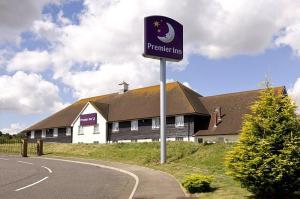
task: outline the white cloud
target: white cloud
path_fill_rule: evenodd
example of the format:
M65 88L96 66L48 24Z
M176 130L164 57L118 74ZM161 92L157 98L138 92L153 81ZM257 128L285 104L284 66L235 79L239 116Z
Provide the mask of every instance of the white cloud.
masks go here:
M2 133L6 133L11 134L11 135L16 134L22 131L25 127L25 125L18 123L13 123L8 126L10 127L0 129L0 130Z
M204 56L215 59L228 57L243 54L252 54L263 53L266 49L288 44L298 54L300 47L299 32L300 8L300 2L289 0L279 0L275 3L271 0L260 1L208 0L192 0L186 1L158 0L145 1L135 0L112 1L108 0L87 0L83 1L85 7L82 12L78 14L79 24L73 24L65 18L62 10L58 14L58 23L54 23L50 17L38 17L30 29L39 36L48 40L52 44L45 59L39 60L33 57L33 63L22 64L18 62L14 63L14 59L7 65L7 70L19 70L40 72L46 69L49 65L53 65L54 79L59 79L72 90L75 97L84 97L117 91L117 83L124 80L128 82L132 88L158 83L159 79L158 71L159 67L159 61L142 58L143 46L143 17L156 14L169 16L182 23L184 27L184 61L178 64L170 64L172 69L183 70L188 63L188 57L193 54Z
M14 111L19 112L25 114L33 114L45 112L49 112L54 111L55 108L64 106L60 101L59 92L58 87L52 83L43 79L40 75L34 74L27 74L20 71L11 76L6 75L0 76L0 94L0 111Z
M124 81L128 82L130 89L139 87L147 85L157 84L159 79L159 73L158 68L154 65L149 64L146 66L142 64L134 63L125 63L123 64L108 64L102 65L100 69L95 71L88 71L74 72L66 74L63 79L63 83L67 85L72 88L73 92L75 98L84 98L89 96L93 96L113 92L118 92L119 88L118 84Z
M8 1L1 1L0 6L0 42L11 41L16 42L20 39L19 35L20 33L29 29L33 21L41 18L42 14L42 7L48 3L57 3L57 0L37 0L39 1L25 0L20 1L18 0L10 0Z
M51 63L51 59L47 51L29 51L25 49L24 51L18 53L12 58L7 66L7 70L10 71L16 71L20 70L34 72L40 72L45 70Z
M183 82L182 84L186 86L187 87L192 89L192 88L188 82Z
M57 24L53 23L51 18L46 18L43 20L38 20L34 21L31 30L36 33L39 38L43 38L51 42L52 42L53 45L56 44L55 42L60 35L61 33L61 31Z
M171 68L182 71L188 63L188 58L192 53L217 59L242 54L254 54L263 52L266 48L274 47L276 38L277 43L283 43L282 29L290 26L300 19L297 10L298 3L291 1L279 1L275 3L271 0L261 1L250 1L242 0L238 2L230 0L201 0L179 1L175 3L171 0L156 0L146 1L132 0L112 1L84 0L85 9L79 15L79 24L72 24L63 18L63 12L58 13L58 18L62 18L58 24L54 24L50 19L36 21L33 30L40 36L49 40L54 46L50 51L55 79L61 78L64 83L74 91L74 96L79 96L99 94L116 90L115 86L121 78L132 85L148 85L158 82L158 61L150 61L141 57L143 50L143 17L150 15L158 14L168 16L177 20L184 25L184 49L185 57L184 61L178 64L170 64Z
M289 88L288 91L288 95L291 96L291 97L298 107L297 111L299 115L300 113L300 107L299 109L300 103L300 78L298 78L294 84L293 87Z

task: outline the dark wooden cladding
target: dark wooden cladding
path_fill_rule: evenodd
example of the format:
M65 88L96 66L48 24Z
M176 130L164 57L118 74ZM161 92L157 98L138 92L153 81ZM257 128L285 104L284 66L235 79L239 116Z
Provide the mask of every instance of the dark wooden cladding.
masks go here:
M27 138L29 142L35 142L39 139L43 139L45 143L46 142L50 142L63 143L72 143L72 136L66 136L66 128L58 128L58 137L53 137L53 133L54 129L47 129L46 133L46 137L44 138L42 138L42 130L37 130L35 131L35 135L34 139L32 139L30 138L31 132L28 132L27 134Z
M138 120L138 131L131 131L131 121L129 121L119 122L119 131L117 132L112 132L112 123L108 123L108 141L128 140L149 139L159 139L160 137L160 129L152 129L152 119L150 118L151 119L146 119ZM184 137L191 137L194 133L195 132L194 125L194 115L186 115L184 118L184 126L182 127L175 127L175 116L171 117L167 117L166 122L166 124L167 138Z

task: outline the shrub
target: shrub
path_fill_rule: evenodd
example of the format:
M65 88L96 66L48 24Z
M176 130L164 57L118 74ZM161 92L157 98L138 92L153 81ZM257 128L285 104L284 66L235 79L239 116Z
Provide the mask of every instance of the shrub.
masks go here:
M251 192L261 197L273 198L273 196L277 196L288 195L300 189L300 124L298 116L295 113L296 107L291 101L289 97L285 95L276 93L274 89L267 88L261 95L258 101L251 106L251 115L245 115L239 142L227 155L226 159L227 173L232 176L236 180L240 182L242 186L246 188Z
M207 192L211 191L211 189L210 185L213 180L213 176L206 176L198 174L191 174L193 175L186 176L182 183L183 187L190 193L194 193Z

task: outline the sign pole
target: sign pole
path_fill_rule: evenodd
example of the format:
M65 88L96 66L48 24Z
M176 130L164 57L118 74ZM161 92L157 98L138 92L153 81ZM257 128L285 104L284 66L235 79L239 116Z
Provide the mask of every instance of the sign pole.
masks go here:
M164 16L152 15L144 18L144 51L143 56L148 58L160 60L160 146L161 150L160 151L160 163L162 164L166 163L166 156L167 152L166 145L166 108L166 70L166 60L176 62L183 60L183 25L173 19Z
M167 163L166 162L166 60L162 58L160 58L160 133L161 151L161 164Z

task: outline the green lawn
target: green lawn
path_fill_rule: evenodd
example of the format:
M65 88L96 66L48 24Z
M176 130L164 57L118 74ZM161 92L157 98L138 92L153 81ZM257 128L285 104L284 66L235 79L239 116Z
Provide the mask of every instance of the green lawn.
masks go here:
M164 171L169 173L176 177L181 182L184 176L194 173L200 173L206 175L212 175L215 177L215 181L212 185L216 190L210 193L205 193L199 194L200 198L229 198L227 199L243 198L251 195L246 189L242 189L238 183L225 174L223 162L224 162L224 154L234 145L226 144L202 145L194 143L180 142L167 142L167 156L168 160L167 164L161 165L159 163L160 153L160 146L158 142L155 143L139 143L117 144L109 144L105 145L97 144L44 144L44 153L48 155L76 157L105 160L139 165Z

